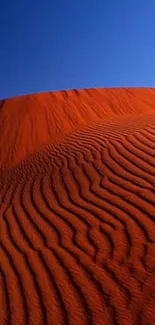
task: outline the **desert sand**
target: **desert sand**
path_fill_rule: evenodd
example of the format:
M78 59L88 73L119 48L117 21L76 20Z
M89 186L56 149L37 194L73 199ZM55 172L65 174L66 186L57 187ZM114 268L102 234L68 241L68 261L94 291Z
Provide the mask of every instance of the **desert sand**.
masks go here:
M155 89L139 88L106 89L89 89L58 91L21 96L0 101L0 325L155 325Z

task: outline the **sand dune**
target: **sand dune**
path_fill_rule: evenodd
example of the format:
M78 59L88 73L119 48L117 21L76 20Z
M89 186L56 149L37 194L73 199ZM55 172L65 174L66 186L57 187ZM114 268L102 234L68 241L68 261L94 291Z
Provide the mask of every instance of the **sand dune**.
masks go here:
M43 93L9 99L0 102L0 325L117 325L155 325L155 153L155 89L126 89L99 89L75 90Z

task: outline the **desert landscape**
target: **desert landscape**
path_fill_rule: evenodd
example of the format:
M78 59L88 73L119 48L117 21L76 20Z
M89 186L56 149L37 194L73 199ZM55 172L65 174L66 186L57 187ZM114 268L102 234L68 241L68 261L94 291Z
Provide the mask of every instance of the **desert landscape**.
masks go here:
M58 91L39 93L0 100L0 325L155 325L155 88L94 88L89 89Z

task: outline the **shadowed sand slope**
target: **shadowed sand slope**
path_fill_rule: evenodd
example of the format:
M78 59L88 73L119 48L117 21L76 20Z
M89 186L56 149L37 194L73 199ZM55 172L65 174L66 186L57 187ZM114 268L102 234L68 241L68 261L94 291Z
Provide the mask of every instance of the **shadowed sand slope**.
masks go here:
M14 98L1 101L0 107L0 325L149 325L155 325L155 156L155 89L127 89L95 89L52 92Z

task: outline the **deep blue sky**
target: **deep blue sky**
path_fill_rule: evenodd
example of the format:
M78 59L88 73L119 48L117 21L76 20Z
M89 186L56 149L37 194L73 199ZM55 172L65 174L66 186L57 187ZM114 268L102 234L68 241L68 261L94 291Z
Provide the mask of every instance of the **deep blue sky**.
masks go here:
M0 0L0 98L4 98L28 93L60 89L98 87L141 86L155 86L155 0L44 0Z

